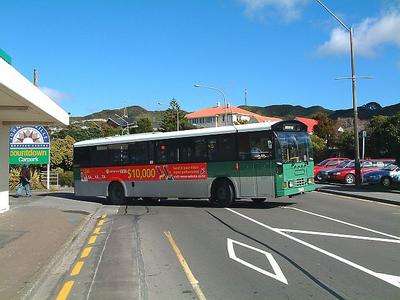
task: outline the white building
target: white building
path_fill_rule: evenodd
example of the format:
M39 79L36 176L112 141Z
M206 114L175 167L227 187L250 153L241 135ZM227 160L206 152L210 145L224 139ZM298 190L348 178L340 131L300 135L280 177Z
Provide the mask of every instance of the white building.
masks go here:
M257 123L272 122L281 121L282 119L278 118L262 116L258 114L233 106L229 105L226 108L218 105L219 106L207 108L194 112L190 113L186 115L187 120L193 125L201 127L217 127L227 125L238 124L242 122L251 123Z

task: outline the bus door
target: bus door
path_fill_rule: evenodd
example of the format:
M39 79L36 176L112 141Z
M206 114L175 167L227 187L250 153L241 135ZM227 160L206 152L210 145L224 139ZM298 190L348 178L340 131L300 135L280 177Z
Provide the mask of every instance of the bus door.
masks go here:
M240 180L241 195L249 197L261 197L274 195L274 182L272 160L273 145L272 140L272 133L268 131L264 131L260 132L241 133L238 137Z
M274 170L273 161L271 160L259 160L254 162L254 166L256 174L256 178L257 196L261 197L268 196L274 196L274 179L273 168Z
M240 192L241 196L248 197L254 197L256 196L257 188L257 177L254 175L256 174L254 162L253 161L249 161L245 160L247 161L242 161L238 162L239 166L240 178Z

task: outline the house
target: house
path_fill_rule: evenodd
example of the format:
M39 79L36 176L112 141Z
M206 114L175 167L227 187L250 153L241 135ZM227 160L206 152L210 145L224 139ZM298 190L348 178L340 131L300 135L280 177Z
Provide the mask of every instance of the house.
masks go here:
M235 124L246 123L252 123L275 122L280 121L283 119L263 116L228 104L226 107L221 106L217 104L217 107L211 107L190 113L185 116L188 121L193 125L204 127L216 127Z
M115 117L107 119L107 124L114 128L121 127L119 128L123 128L130 127L130 128L135 127L136 123L134 120L134 118L123 116L124 117L119 117L115 116Z
M318 124L318 121L314 119L307 118L301 117L297 117L294 119L303 123L307 126L307 131L309 134L313 134L314 130L314 126Z

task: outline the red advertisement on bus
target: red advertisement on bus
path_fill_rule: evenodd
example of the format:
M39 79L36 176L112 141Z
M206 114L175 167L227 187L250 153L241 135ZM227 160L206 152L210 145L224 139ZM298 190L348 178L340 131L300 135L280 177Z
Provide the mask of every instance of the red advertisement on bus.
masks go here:
M133 166L100 167L94 168L82 168L80 171L81 181L95 182L102 181L148 181L171 180L206 180L208 177L206 163L190 163L186 164L175 164L155 165Z

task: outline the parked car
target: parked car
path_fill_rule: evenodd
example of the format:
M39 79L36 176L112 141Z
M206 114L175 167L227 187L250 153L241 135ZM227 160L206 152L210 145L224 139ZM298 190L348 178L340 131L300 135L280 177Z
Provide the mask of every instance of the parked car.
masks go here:
M314 176L318 181L318 172L324 169L331 169L337 167L341 162L350 160L347 158L340 158L334 157L332 158L328 158L322 161L316 165L314 167Z
M319 171L316 177L316 180L321 181L321 182L326 181L328 176L328 172L329 172L335 169L340 169L345 168L350 165L351 165L352 161L354 164L354 160L345 160L340 163L335 167L322 169Z
M337 168L332 170L328 172L327 176L327 180L331 182L337 182L342 183L351 184L355 183L355 165L353 160L349 165L344 168ZM386 163L384 161L376 160L373 161L369 160L360 160L361 170L361 176L368 172L381 169L385 167Z
M396 183L400 183L400 167L396 165L392 164L387 166L380 170L368 172L369 173L364 174L363 178L363 182L369 184L379 184L379 183L388 188L391 184Z

